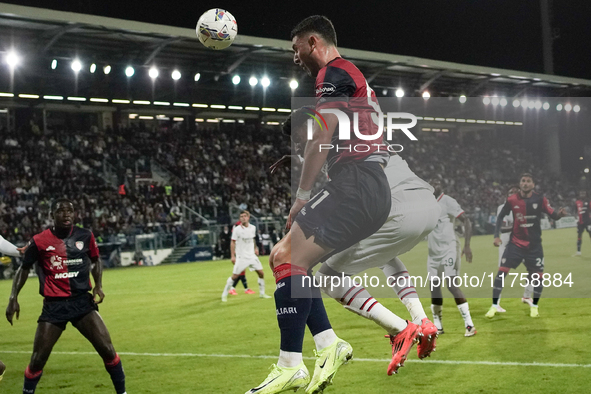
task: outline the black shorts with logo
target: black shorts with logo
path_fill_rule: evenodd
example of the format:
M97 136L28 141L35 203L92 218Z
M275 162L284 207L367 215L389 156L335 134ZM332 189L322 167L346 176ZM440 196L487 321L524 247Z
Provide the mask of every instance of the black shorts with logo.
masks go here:
M313 235L317 244L335 249L334 253L344 250L375 233L387 220L391 206L391 196L389 183L381 165L376 162L354 162L342 165L339 173L316 195L305 205L295 219L307 238Z
M583 234L585 230L591 235L591 224L584 224L578 223L577 226L577 233L579 237Z
M527 248L521 248L510 241L503 254L501 261L501 266L508 268L517 268L524 260L524 264L528 272L544 272L544 257L542 243L532 244Z
M81 295L73 297L55 298L46 297L44 300L42 312L37 322L49 322L65 330L67 322L70 322L74 324L92 311L98 311L98 307L94 301L92 296L89 292Z

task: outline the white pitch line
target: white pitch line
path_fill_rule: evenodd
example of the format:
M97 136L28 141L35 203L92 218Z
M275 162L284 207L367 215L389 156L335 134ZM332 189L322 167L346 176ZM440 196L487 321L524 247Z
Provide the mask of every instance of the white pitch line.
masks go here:
M467 365L507 366L527 366L544 367L567 368L591 368L591 364L577 364L555 363L521 362L474 361L460 360L438 360L434 359L420 360L412 360L405 360L408 362L416 362L432 364ZM185 353L149 353L127 352L118 352L119 355L139 356L148 357L202 357L225 358L240 358L263 359L276 359L278 356L264 355L239 355L217 354ZM51 354L58 355L96 355L96 352L70 352L58 351ZM390 362L390 359L353 358L353 361L360 362ZM12 351L0 350L0 354L4 353L11 354L31 354L31 351ZM302 357L308 360L315 360L315 357Z

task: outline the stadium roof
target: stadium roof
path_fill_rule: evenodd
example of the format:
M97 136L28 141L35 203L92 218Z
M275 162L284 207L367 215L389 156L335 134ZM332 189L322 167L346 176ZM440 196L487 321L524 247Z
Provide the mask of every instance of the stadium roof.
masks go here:
M294 93L299 96L312 95L312 82L292 62L291 41L238 35L234 44L221 52L210 50L201 45L191 29L0 3L0 51L8 52L13 47L22 57L22 65L14 72L14 78L6 78L7 67L0 67L0 92L26 93L44 95L99 97L171 102L204 102L209 104L270 106L289 108L292 93L288 82L293 78L299 79L300 87ZM509 98L526 97L588 96L591 91L591 80L476 66L382 53L340 48L343 57L352 60L363 72L378 95L393 95L395 89L402 87L408 96L419 96L427 89L432 97L497 95ZM248 86L248 78L268 76L272 84L266 89ZM155 85L149 82L148 71L154 65L161 71ZM80 59L83 69L75 76L69 65L76 58ZM182 73L181 81L173 81L169 74L176 68ZM124 75L124 69L130 65L136 69L134 76L129 78ZM234 74L241 75L241 83L233 86L231 79ZM113 70L108 76L101 71L104 65L111 65ZM99 69L92 75L88 68L92 62ZM57 60L57 69L50 68L53 59ZM193 79L196 73L200 74L199 82Z

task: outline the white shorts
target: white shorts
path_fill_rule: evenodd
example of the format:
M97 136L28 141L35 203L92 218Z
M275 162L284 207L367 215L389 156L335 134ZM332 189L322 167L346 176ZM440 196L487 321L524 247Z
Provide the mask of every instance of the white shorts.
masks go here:
M247 267L250 271L261 270L263 269L262 265L260 261L256 255L249 257L237 257L236 262L234 266L233 273L235 275L240 275Z
M506 232L508 233L502 233L500 234L500 238L502 242L498 249L499 249L499 258L498 263L499 261L499 266L500 268L502 257L503 255L506 247L509 243L510 242L511 232Z
M442 273L444 273L446 277L453 276L457 276L460 274L461 262L459 246L459 242L457 239L450 247L447 252L440 256L434 258L429 255L427 266L429 277L437 276L441 278Z
M440 214L440 208L432 192L427 189L414 189L395 192L392 196L392 206L389 217L382 227L372 235L347 249L329 258L324 264L335 271L349 275L354 275L371 268L383 267L400 255L409 251L429 234L435 228Z

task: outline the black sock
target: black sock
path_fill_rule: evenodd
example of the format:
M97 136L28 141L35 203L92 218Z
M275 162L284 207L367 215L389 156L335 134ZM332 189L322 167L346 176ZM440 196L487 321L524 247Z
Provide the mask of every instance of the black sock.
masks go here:
M109 362L105 362L105 367L107 371L110 375L117 394L122 394L126 392L125 385L125 376L121 361L118 355L116 355L115 359Z
M578 237L577 242L577 251L580 252L581 250L582 241L582 237Z
M542 293L544 287L543 286L543 272L537 273L537 278L538 282L539 280L539 285L534 287L533 296L533 305L537 305ZM530 279L530 283L531 283L533 275L536 275L536 274L536 273L534 273L529 275Z
M500 297L503 287L503 283L506 272L501 270L499 270L494 280L493 294L493 298L492 300L494 305L498 305L498 301Z
M245 275L241 275L239 278L241 281L245 289L248 289L247 280Z
M321 291L319 287L313 285L311 290L312 300L311 309L306 323L310 331L313 336L324 331L332 328L326 312L322 297ZM313 280L313 276L309 271L309 275Z
M277 288L274 294L278 324L281 332L281 342L280 349L284 351L302 353L304 334L305 334L306 322L310 313L312 303L311 292L311 284L303 279L307 276L304 269L288 264L283 264L273 270L277 281Z
M235 288L240 280L240 278L237 278L237 279L233 281L232 288Z
M42 371L34 372L34 373L30 371L30 370L28 365L25 371L25 376L23 390L23 394L32 394L35 392L37 384L42 376Z

